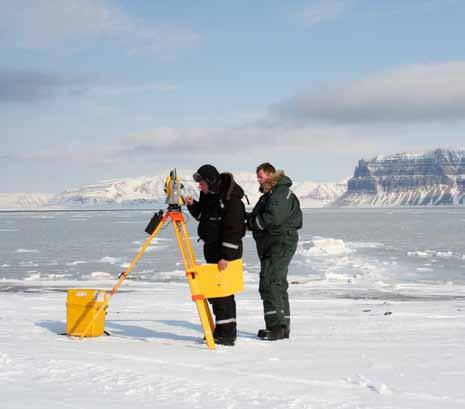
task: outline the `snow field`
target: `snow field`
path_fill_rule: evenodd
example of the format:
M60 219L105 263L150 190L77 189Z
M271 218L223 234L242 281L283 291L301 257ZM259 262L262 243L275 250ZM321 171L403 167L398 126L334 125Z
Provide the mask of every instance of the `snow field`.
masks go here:
M347 285L331 286L322 282L316 285L291 285L292 326L291 339L277 342L259 341L255 336L257 329L263 326L262 306L254 287L237 296L239 331L236 347L220 347L212 352L203 344L199 321L186 284L143 284L129 283L112 299L106 320L106 327L113 335L80 341L57 335L65 330L66 293L62 291L4 292L0 298L0 380L1 406L10 409L35 407L60 408L121 408L131 406L143 408L180 408L188 405L194 408L251 408L255 407L296 408L407 408L412 409L463 408L465 404L463 381L465 373L465 289L455 286L446 287L403 286L392 290L404 295L413 294L409 301L388 301L396 298L386 293L386 300L357 298L357 289Z

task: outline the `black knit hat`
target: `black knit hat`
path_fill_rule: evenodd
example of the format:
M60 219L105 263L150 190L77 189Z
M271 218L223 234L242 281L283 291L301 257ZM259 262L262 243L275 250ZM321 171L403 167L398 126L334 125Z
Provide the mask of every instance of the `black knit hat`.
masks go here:
M200 182L201 180L205 181L211 190L216 190L217 185L219 176L218 170L212 165L208 164L201 166L193 176L193 178L196 182Z

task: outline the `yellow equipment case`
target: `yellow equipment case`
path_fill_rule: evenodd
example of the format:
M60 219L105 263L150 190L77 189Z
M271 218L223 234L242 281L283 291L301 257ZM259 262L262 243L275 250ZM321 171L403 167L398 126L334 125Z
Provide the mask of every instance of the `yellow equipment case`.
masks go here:
M207 298L212 298L225 297L230 295L239 293L243 291L243 264L242 259L229 261L227 268L223 271L219 271L217 264L204 264L196 265L191 269L186 272L191 284L193 299L200 296Z
M105 318L105 313L96 313L103 304L106 309L107 299L105 290L97 289L69 289L67 295L67 320L66 335L73 336L98 337L104 334ZM85 332L89 324L90 328Z

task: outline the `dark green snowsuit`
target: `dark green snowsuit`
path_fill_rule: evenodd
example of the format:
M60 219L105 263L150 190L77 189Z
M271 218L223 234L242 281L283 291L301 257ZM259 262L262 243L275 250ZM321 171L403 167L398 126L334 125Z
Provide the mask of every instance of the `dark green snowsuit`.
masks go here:
M271 190L263 194L248 217L248 226L253 232L261 265L259 291L263 301L265 324L268 329L277 326L290 327L290 311L288 295L288 283L287 279L288 267L296 250L298 239L297 230L302 227L302 214L298 198L290 189L293 181L282 172L276 172L271 180Z

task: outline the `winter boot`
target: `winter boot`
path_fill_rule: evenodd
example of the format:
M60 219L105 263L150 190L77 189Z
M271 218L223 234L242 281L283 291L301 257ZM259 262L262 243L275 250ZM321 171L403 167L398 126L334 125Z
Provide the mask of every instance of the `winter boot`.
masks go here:
M259 329L257 336L261 339L266 339L268 336L270 330L266 329ZM289 339L290 335L290 327L286 325L286 327L284 327L284 334L283 332L284 337L282 338L287 339Z
M283 339L285 338L285 329L281 326L275 326L265 330L259 330L258 334L257 335L260 339L265 340L273 341Z
M220 345L233 346L234 346L235 342L235 337L229 336L215 336L214 339L215 343Z
M288 325L287 324L284 328L284 337L285 339L289 339L290 335L290 326Z
M257 335L258 338L263 339L267 337L268 331L267 329L259 329Z
M213 335L215 343L223 345L233 346L235 342L236 338L236 323L230 323L223 325L217 325L214 331Z

